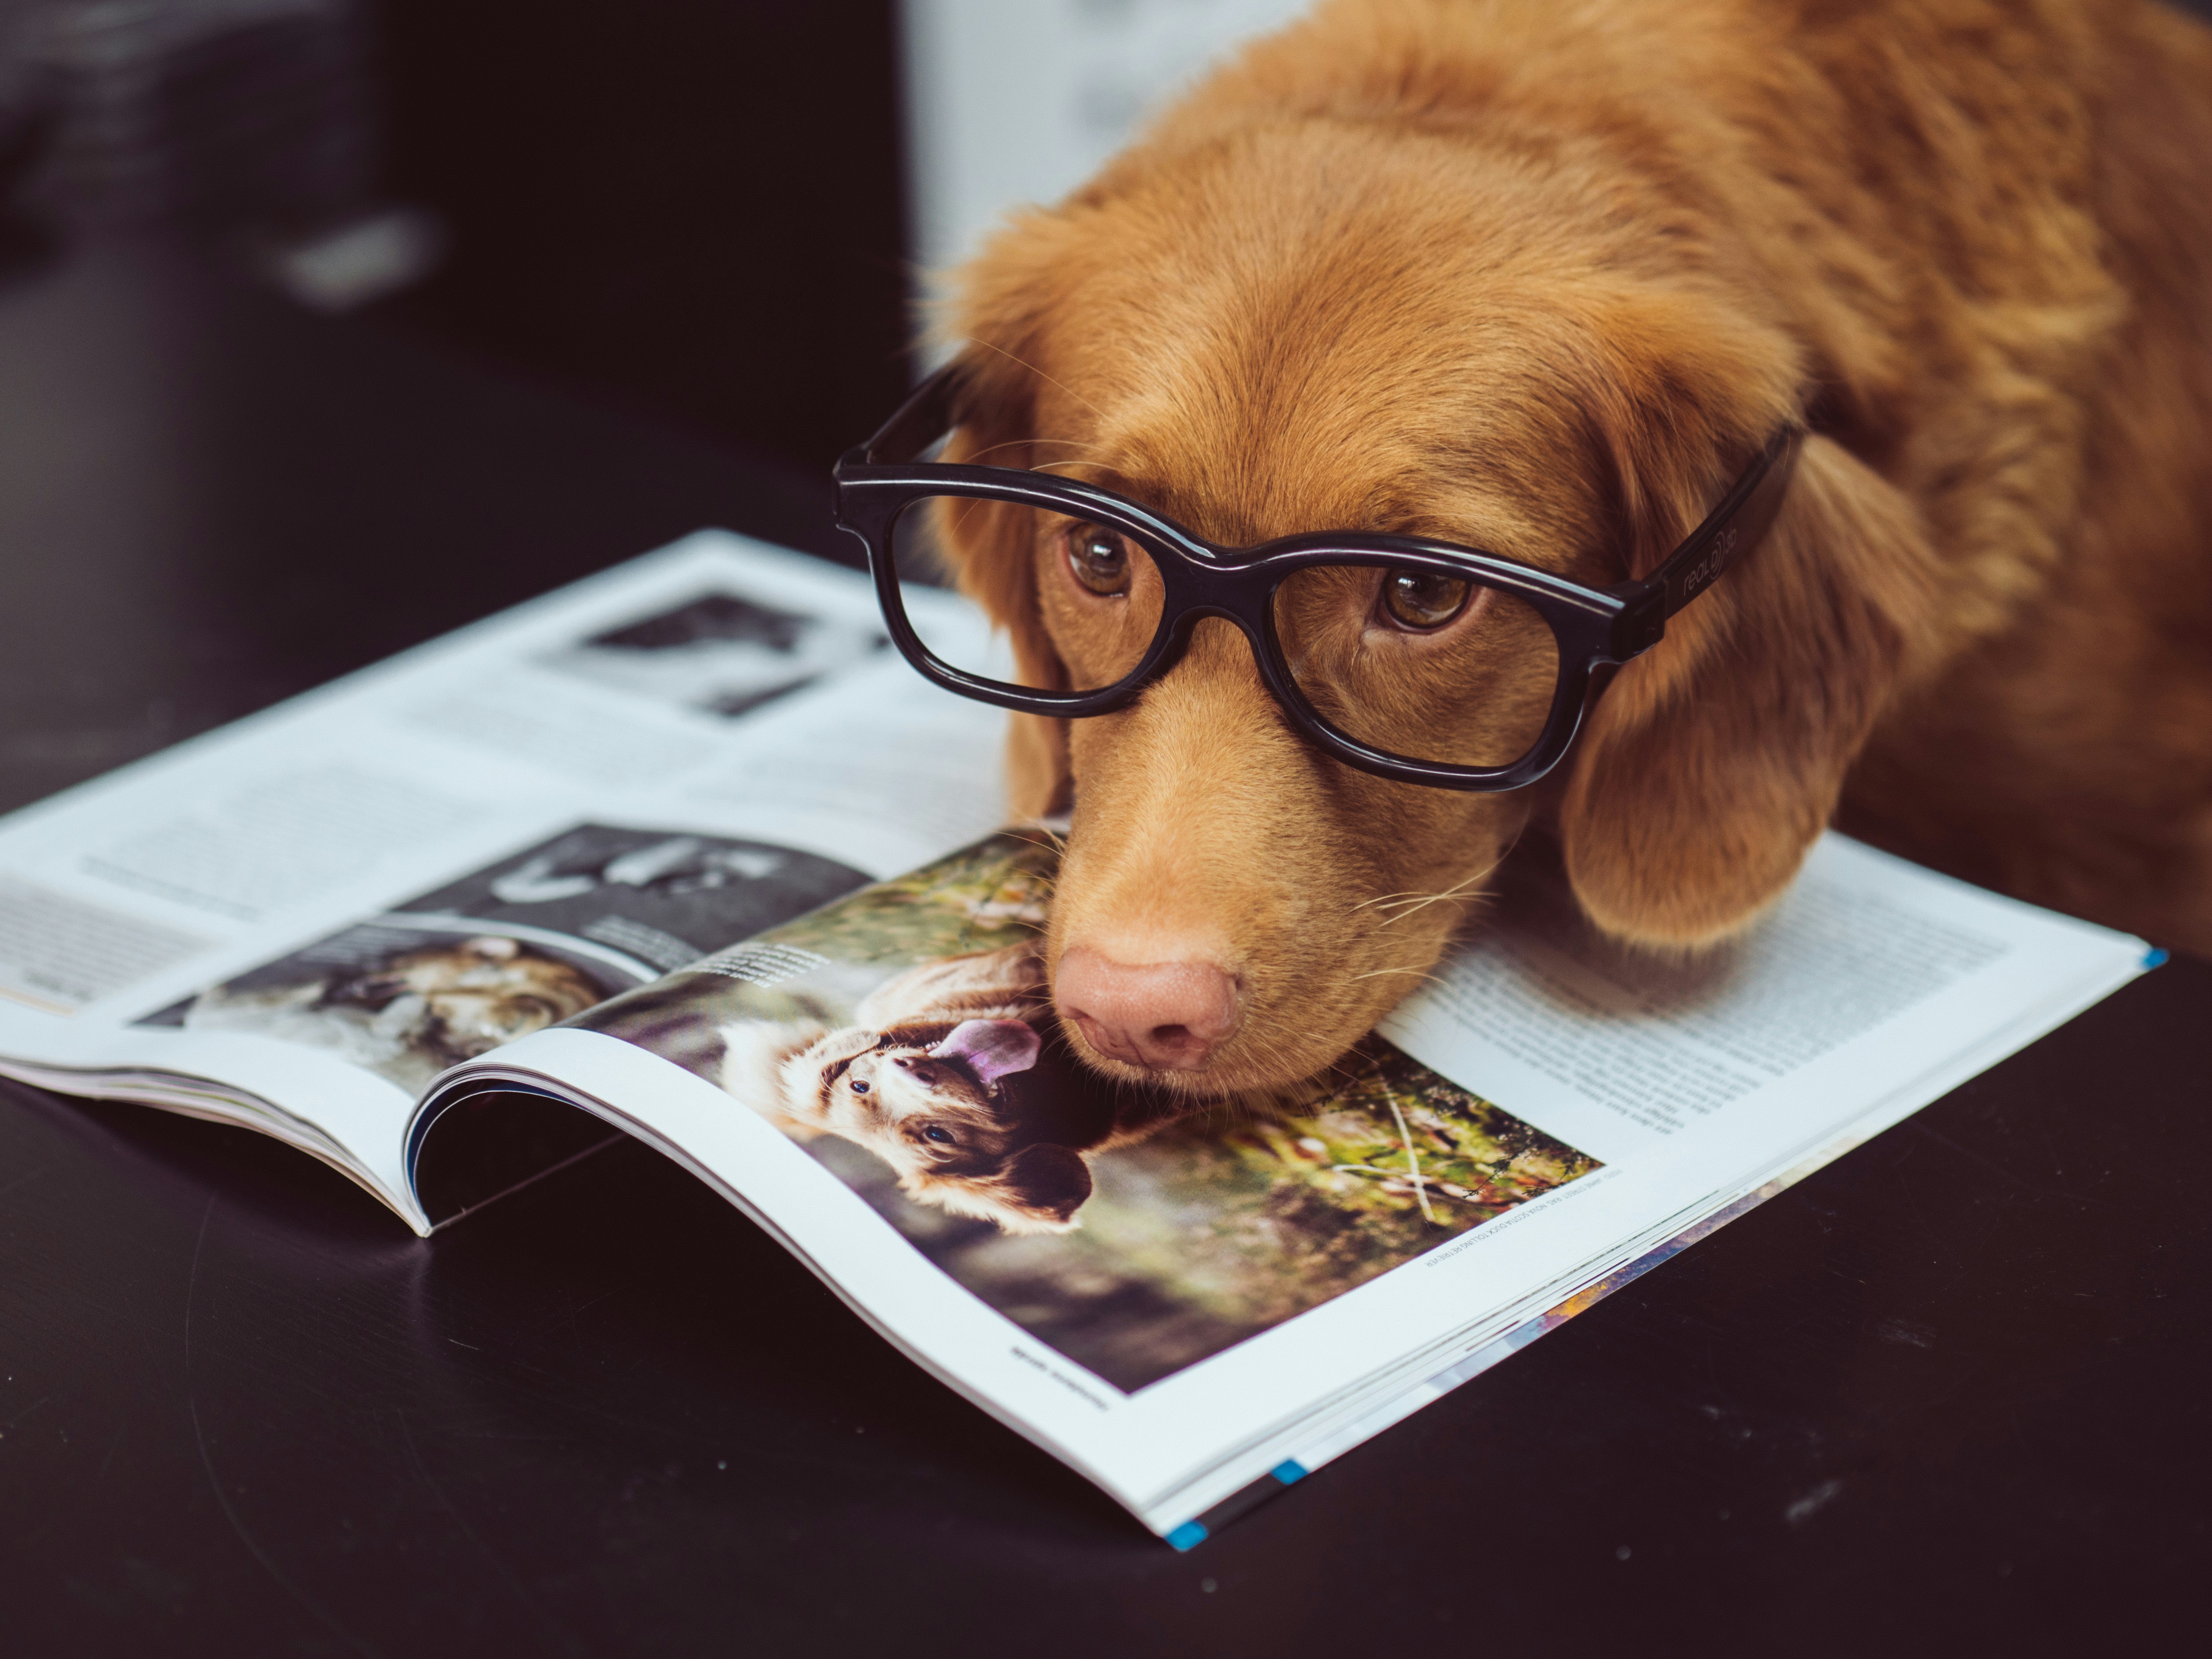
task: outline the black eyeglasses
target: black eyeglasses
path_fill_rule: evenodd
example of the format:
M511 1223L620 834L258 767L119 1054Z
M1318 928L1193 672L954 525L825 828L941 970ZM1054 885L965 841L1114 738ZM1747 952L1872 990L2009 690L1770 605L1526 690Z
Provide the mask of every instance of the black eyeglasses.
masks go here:
M957 371L948 368L928 379L865 446L847 453L835 468L837 523L865 543L888 630L907 660L934 684L988 703L1040 715L1076 719L1121 710L1180 659L1199 620L1218 617L1245 634L1267 685L1298 728L1330 756L1383 777L1464 791L1501 792L1534 783L1560 762L1613 672L1658 642L1667 623L1762 538L1778 514L1803 436L1794 424L1778 432L1704 521L1648 577L1600 589L1476 550L1424 539L1357 532L1304 534L1239 549L1219 546L1110 491L1051 473L920 460L956 426ZM962 517L995 504L1030 509L1038 617L1059 641L1058 660L1030 661L942 590L948 570L939 549Z

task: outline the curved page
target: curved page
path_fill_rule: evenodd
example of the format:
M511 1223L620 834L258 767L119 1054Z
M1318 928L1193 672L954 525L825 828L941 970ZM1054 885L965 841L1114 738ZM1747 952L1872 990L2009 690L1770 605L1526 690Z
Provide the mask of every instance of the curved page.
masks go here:
M452 1078L432 1110L497 1080L545 1089L621 1124L680 1160L765 1223L910 1354L1095 1479L1162 1532L1172 1532L1302 1451L1326 1449L1492 1344L1805 1161L1916 1108L2140 970L2141 943L1994 898L1831 837L1796 893L1745 943L1692 968L1628 959L1581 928L1540 866L1515 872L1486 931L1327 1083L1267 1103L1212 1108L1100 1080L1075 1062L1051 1017L1038 948L1056 856L1048 838L1004 833L906 877L877 884L513 1046Z

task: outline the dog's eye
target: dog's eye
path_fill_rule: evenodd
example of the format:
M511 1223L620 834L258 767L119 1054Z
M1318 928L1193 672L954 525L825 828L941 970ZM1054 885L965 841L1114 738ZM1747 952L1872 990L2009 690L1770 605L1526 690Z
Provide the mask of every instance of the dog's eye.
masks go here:
M1402 568L1385 572L1382 591L1382 607L1391 621L1405 629L1427 631L1443 627L1458 616L1466 605L1471 589L1470 583L1437 573Z
M856 1094L867 1094L871 1089L871 1085L866 1080L854 1079L849 1082L850 1090Z
M951 1133L939 1127L933 1125L923 1129L924 1138L935 1143L950 1146L955 1144L955 1138Z
M1085 524L1072 527L1063 538L1067 563L1077 581L1090 592L1103 597L1124 594L1128 588L1130 560L1128 547L1122 537L1097 525Z

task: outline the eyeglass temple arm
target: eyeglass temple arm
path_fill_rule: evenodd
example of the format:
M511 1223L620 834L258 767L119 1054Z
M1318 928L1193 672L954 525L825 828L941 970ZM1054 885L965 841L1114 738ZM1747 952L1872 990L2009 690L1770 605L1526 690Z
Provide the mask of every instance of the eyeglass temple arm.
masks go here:
M1803 441L1804 429L1793 423L1780 428L1710 514L1670 556L1631 591L1640 602L1632 608L1643 637L1622 641L1630 655L1649 647L1663 634L1664 622L1689 604L1763 539L1780 511ZM958 364L948 364L925 379L866 444L857 458L867 465L896 465L914 459L952 428L961 378Z
M1779 514L1805 436L1803 428L1793 423L1780 429L1709 515L1672 554L1635 587L1641 595L1659 597L1655 614L1649 612L1651 633L1637 648L1656 641L1667 620L1687 605L1764 538Z
M914 460L951 428L960 380L957 364L948 364L927 377L863 447L860 459L866 465L896 464Z

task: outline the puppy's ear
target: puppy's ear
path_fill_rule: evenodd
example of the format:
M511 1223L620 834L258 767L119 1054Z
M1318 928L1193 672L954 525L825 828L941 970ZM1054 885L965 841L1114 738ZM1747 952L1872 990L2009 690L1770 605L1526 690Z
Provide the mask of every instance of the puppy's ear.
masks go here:
M996 1218L1004 1231L1017 1233L1047 1233L1068 1231L1077 1225L1076 1212L1093 1192L1093 1181L1086 1160L1073 1148L1053 1143L1037 1143L1021 1150L993 1186L1003 1208Z
M1036 1143L1018 1152L1001 1170L985 1178L939 1176L917 1173L901 1180L908 1196L954 1213L991 1221L1006 1233L1020 1235L1064 1233L1080 1224L1076 1213L1092 1194L1093 1182L1086 1160L1073 1148L1054 1143Z
M994 1085L1002 1076L1027 1071L1035 1065L1042 1044L1033 1026L1017 1018L969 1019L960 1024L928 1053L931 1057L963 1060L986 1088Z
M1584 911L1605 931L1633 942L1686 947L1717 940L1747 924L1785 889L1834 811L1845 774L1886 704L1936 653L1937 566L1917 514L1905 497L1831 440L1808 438L1782 512L1768 535L1716 584L1671 620L1662 642L1620 672L1586 729L1561 803L1560 830L1568 874ZM1686 532L1705 509L1687 490L1646 478L1644 507L1674 536ZM1639 562L1664 553L1664 536L1643 536Z

